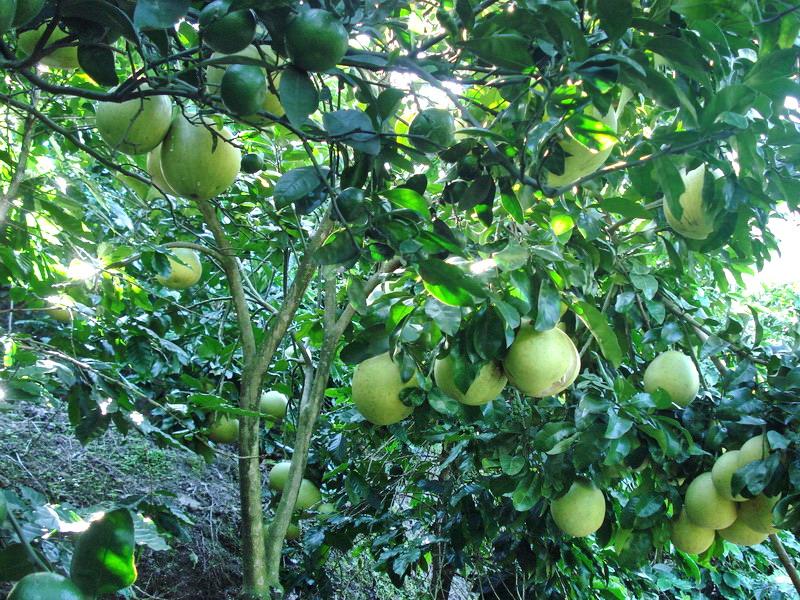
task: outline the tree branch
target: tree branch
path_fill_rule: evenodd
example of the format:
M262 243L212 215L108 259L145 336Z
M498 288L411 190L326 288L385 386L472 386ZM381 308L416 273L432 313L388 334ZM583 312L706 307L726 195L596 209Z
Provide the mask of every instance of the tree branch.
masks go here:
M780 561L783 565L797 592L800 594L800 577L791 559L785 549L782 543L776 534L770 534L769 537L770 542Z
M11 204L17 193L26 171L26 166L32 143L35 120L35 116L29 113L24 124L24 131L19 153L16 167L6 192L0 198L0 231L4 228L7 217ZM35 92L31 95L36 96Z

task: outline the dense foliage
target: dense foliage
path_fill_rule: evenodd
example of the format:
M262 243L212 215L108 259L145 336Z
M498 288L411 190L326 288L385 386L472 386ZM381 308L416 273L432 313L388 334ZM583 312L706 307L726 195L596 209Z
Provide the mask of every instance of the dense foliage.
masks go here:
M670 522L680 514L687 486L721 455L763 432L772 452L736 471L732 485L736 495L780 497L772 516L780 529L800 528L800 409L796 322L774 309L794 301L777 295L758 307L740 293L744 275L760 268L778 246L769 222L799 208L798 7L776 0L696 2L688 0L342 2L95 0L48 1L28 22L0 27L2 124L0 220L0 291L4 320L3 402L38 401L67 412L78 439L87 444L111 427L213 458L225 436L212 430L222 417L240 418L238 436L246 592L263 598L279 582L269 558L277 547L283 588L327 598L325 560L342 552L368 552L397 586L408 576L431 572L431 595L444 599L456 574L486 597L777 597L774 554L762 545L746 551L719 537L698 557L670 544ZM77 538L69 574L87 595L115 592L135 580L134 543L179 537L187 522L178 510L148 499L110 499L109 510ZM572 340L581 360L575 384L531 397L520 392L520 375L488 404L471 407L446 394L434 376L435 360L449 356L456 387L463 395L484 366L502 364L516 338L557 328ZM371 425L354 406L350 387L354 367L389 350L408 389L400 394L408 417L388 426ZM68 559L37 555L50 544L40 523L22 546L14 530L43 500L7 491L13 520L0 531L0 581L51 565L67 573ZM604 492L603 524L593 537L568 537L555 525L548 507L577 481L587 480ZM661 388L644 391L644 371L656 356L671 348L683 351L699 373L700 391L685 408ZM257 419L261 389L282 391L290 399L287 417ZM173 261L176 247L200 253L200 283L168 279L189 261ZM281 495L260 481L274 463L293 459L292 476ZM291 516L301 486L320 488L325 503ZM64 29L58 52L24 38L41 25L45 34ZM282 547L300 516L301 541ZM98 563L93 547L108 549L116 559ZM264 557L262 512L270 524ZM19 10L35 0L1 3ZM148 147L129 144L135 133Z

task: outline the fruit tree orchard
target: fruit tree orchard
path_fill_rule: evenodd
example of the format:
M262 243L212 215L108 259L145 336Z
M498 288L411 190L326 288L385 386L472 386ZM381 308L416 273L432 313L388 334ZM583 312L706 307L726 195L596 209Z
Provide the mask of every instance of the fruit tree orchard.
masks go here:
M258 598L307 584L333 550L368 549L397 586L413 572L429 572L432 595L444 599L456 574L487 596L584 597L657 597L654 580L636 575L659 560L684 573L708 594L749 597L725 576L733 549L770 541L791 576L797 577L776 533L800 527L800 416L796 341L765 336L761 313L733 299L744 274L760 268L777 247L768 223L782 210L797 210L800 193L800 117L796 110L800 9L782 0L660 0L361 2L90 0L0 0L0 96L3 120L0 211L5 403L36 399L68 412L78 438L86 444L112 426L212 458L220 450L238 454L244 594ZM13 499L2 539L19 543L25 573L53 568L59 575L27 575L11 595L50 585L92 597L130 586L136 577L132 515L149 515L147 506L124 506L108 512L77 537L71 564L62 569L42 559L35 540L20 540ZM98 547L120 560L102 561Z

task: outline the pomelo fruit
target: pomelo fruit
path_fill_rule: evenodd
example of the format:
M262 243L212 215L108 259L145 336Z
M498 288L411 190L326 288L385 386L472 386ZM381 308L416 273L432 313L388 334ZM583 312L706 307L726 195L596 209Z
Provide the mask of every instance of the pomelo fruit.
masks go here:
M453 358L449 355L434 362L434 375L437 386L447 395L466 405L483 405L496 398L501 393L507 382L501 366L493 361L483 365L465 394L458 387L455 380L455 364Z
M250 174L255 174L262 170L264 166L263 155L256 153L248 153L242 157L241 165L240 167L242 172Z
M288 24L285 34L285 43L287 52L294 65L301 69L308 71L326 71L337 65L346 54L348 47L348 34L346 29L335 15L323 9L310 9L298 13Z
M719 531L720 536L724 539L735 544L743 546L750 546L758 544L762 542L768 537L769 533L759 532L754 530L738 518L732 525Z
M294 509L295 511L308 509L320 502L322 497L320 491L314 483L307 479L302 479Z
M773 513L773 509L779 500L779 496L771 497L761 494L746 501L739 505L738 520L756 532L770 534L778 532L774 525Z
M16 9L14 19L12 24L14 28L19 28L29 23L35 17L39 14L44 6L45 0L17 0L16 5Z
M595 532L602 526L605 516L605 500L602 492L590 482L580 480L573 482L566 494L551 502L550 506L551 514L557 526L565 533L572 536L583 537Z
M736 503L723 497L717 492L710 473L703 473L693 480L687 489L685 496L685 511L690 520L696 525L717 530L727 528L736 520L737 514Z
M696 240L705 240L715 230L715 215L706 209L703 199L703 190L706 172L705 164L687 172L682 169L681 174L685 189L679 197L679 203L682 208L680 219L671 211L669 204L665 199L663 206L666 219L672 229L684 237Z
M283 491L289 476L289 472L291 467L291 461L282 461L275 464L270 470L268 476L268 484L271 489L279 491Z
M159 283L172 289L185 289L197 283L202 275L202 265L198 253L193 250L185 248L175 248L171 250L172 256L168 256L170 271L167 277L159 274L155 277Z
M335 210L332 210L332 216L334 220L341 221L348 223L356 223L366 216L367 210L366 197L365 193L361 188L349 187L341 191L335 199Z
M317 508L317 517L319 521L326 521L336 514L337 510L335 505L328 502L320 504Z
M301 531L299 525L293 522L290 522L287 527L285 538L287 540L295 540L300 537Z
M726 452L716 460L711 472L712 480L717 491L724 498L738 502L743 502L747 499L740 495L734 497L732 493L731 481L734 474L739 467L738 463L739 459L739 451L734 450Z
M414 407L408 406L401 401L400 396L401 391L407 388L418 387L415 376L405 383L401 379L400 367L393 361L388 352L362 361L356 368L352 380L352 399L357 409L367 420L376 425L389 425L401 421L412 413Z
M263 68L252 65L240 65L232 64L226 68L220 87L220 95L226 108L234 114L242 116L253 115L260 110L266 98L267 90L267 83Z
M714 541L715 537L715 530L710 528L702 527L695 524L689 519L683 510L679 517L671 524L671 539L672 543L677 549L690 554L700 554L709 548Z
M24 576L12 589L7 600L86 600L83 594L72 581L58 574L50 572L37 572Z
M69 45L56 48L51 48L55 43L67 37L67 32L57 26L49 37L43 50L46 54L40 58L40 62L46 66L66 70L74 70L80 68L77 56L77 45ZM20 33L18 37L18 48L25 56L30 56L36 47L39 40L43 35L47 27L47 23L43 23L38 28Z
M610 155L617 140L614 136L604 135L598 141L599 147L586 145L572 134L568 122L564 138L558 142L565 155L563 173L559 175L552 172L547 172L547 185L556 188L570 185L582 178L594 173L604 165ZM617 130L617 115L612 106L606 115L602 116L594 106L590 106L585 113L591 117L600 121L613 131Z
M123 153L134 155L150 152L160 144L168 132L172 119L172 103L168 96L159 95L136 99L119 103L107 102L98 103L96 109L96 124L102 138L109 146ZM142 89L149 89L143 85Z
M1 34L9 30L12 26L16 12L17 2L16 0L0 0L0 34Z
M681 407L687 406L697 395L700 385L698 372L690 357L678 351L671 350L659 354L647 367L644 374L644 388L646 392L652 393L659 389L663 389L669 396L673 403Z
M769 454L769 446L768 441L764 439L764 435L762 434L751 438L743 444L739 451L739 468L743 467L752 462L765 459Z
M526 395L537 397L544 397L560 393L574 382L580 370L580 357L572 341L566 333L557 328L538 333L529 325L523 325L519 330L502 365L510 383Z
M436 108L428 108L416 115L409 126L408 139L412 146L424 153L433 153L438 152L452 145L454 141L455 124L453 117L449 111Z
M239 421L235 417L231 417L227 415L218 415L209 428L209 438L213 441L220 443L230 444L238 441L239 427Z
M198 19L203 41L215 51L229 54L237 52L251 44L256 34L256 21L254 13L248 9L244 9L229 11L230 2L226 0L215 0L202 8Z
M178 195L165 180L161 164L161 148L160 145L147 154L147 171L151 179L153 184L163 192L174 196Z
M241 161L241 151L229 142L233 136L227 128L218 126L209 122L191 122L182 115L178 115L174 121L161 146L161 167L165 180L178 195L197 200L208 200L227 190L234 182L238 174Z
M259 411L263 414L267 414L276 420L280 420L286 415L288 403L287 397L282 393L275 391L263 391L260 398Z

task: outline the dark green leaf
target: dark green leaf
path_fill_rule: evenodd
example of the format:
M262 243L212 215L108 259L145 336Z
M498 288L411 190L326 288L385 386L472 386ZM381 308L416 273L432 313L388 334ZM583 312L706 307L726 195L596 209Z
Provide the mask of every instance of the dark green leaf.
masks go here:
M137 0L134 13L134 24L141 30L159 30L171 28L183 17L187 14L190 4L190 0Z
M473 304L473 297L485 297L486 292L480 283L468 276L458 267L437 259L429 259L419 264L419 273L427 290L442 302L454 306L467 306Z
M114 54L112 49L108 46L88 44L80 44L78 47L78 60L81 67L87 74L99 84L103 86L116 86L119 80L116 71Z
M319 103L319 94L307 72L291 67L282 72L279 84L279 92L281 100L281 104L284 108L289 121L298 126L305 122L309 115L316 111Z
M135 582L137 575L134 559L134 527L130 512L126 509L118 509L107 513L100 519L91 523L89 528L78 539L72 559L70 577L83 592L92 597L102 594L110 594L130 586Z
M540 286L537 307L537 316L534 328L537 331L546 331L554 328L560 319L561 313L561 297L559 292L548 279L543 279Z
M604 357L611 362L613 366L617 367L622 363L623 353L615 333L611 328L605 315L598 310L593 306L584 301L580 301L572 305L572 308L575 313L585 324L597 342Z
M329 135L350 146L367 154L374 155L380 151L380 140L375 132L371 121L365 112L353 109L344 109L323 114L323 120L324 126Z
M633 14L633 9L631 0L597 0L597 9L602 28L605 30L609 37L613 39L621 37L630 26Z

